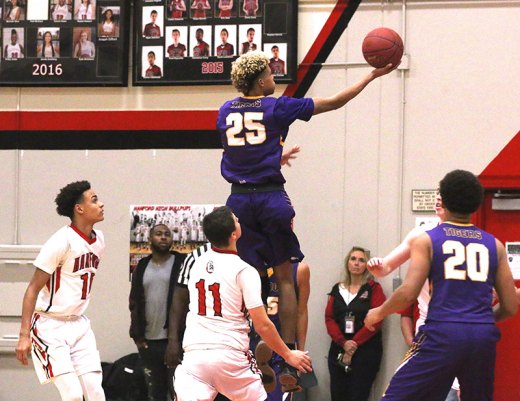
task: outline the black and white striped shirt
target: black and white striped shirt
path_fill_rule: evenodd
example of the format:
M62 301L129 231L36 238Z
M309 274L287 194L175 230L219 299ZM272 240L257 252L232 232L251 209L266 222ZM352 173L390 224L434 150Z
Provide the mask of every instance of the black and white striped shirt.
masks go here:
M211 243L207 243L192 251L186 258L181 268L178 278L178 285L186 288L188 285L191 270L194 264L197 259L211 248Z

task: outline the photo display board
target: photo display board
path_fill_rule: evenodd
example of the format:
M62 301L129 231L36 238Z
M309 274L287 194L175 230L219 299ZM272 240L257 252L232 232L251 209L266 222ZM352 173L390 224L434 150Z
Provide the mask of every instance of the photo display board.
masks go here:
M0 0L0 41L2 45L0 53L0 86L126 86L128 78L128 15L130 2L123 0Z
M297 22L298 0L135 0L134 25L135 29L133 81L133 85L180 85L225 84L230 82L231 63L240 55L251 50L263 50L271 59L270 65L277 82L294 82L296 77L297 59Z

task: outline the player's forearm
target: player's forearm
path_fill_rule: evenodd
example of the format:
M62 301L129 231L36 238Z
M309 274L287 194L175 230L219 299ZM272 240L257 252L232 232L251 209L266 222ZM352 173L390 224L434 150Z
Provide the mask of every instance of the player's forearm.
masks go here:
M20 330L20 336L29 336L32 318L35 308L38 292L34 290L33 286L29 286L26 291L24 295L22 307L22 316Z
M168 341L176 342L180 342L185 329L185 316L181 318L180 314L174 319L173 320L171 314L168 329Z
M410 244L403 242L398 246L388 253L383 259L383 265L386 270L390 273L391 272L404 263L410 258Z
M372 72L368 74L355 84L348 87L342 90L334 95L330 97L324 98L314 98L314 115L337 109L343 107L349 101L357 96L375 77Z
M402 285L392 294L390 298L385 301L382 305L377 308L379 312L380 320L389 315L393 313L396 313L406 308L412 304L417 298L418 294L406 285Z

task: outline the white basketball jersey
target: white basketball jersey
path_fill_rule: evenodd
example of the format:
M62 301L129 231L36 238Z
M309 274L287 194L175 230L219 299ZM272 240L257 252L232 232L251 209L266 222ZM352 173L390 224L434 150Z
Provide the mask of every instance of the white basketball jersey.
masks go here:
M209 243L196 250L187 257L179 275L179 284L188 287L190 300L183 343L184 350L229 348L247 352L249 346L248 334L250 326L246 310L262 306L260 278L256 269L246 263L236 253L214 249L209 249Z
M20 45L18 43L14 45L10 44L9 43L6 47L6 53L5 58L8 59L18 59L23 58L23 56Z
M34 263L34 266L52 275L49 280L39 293L36 305L36 311L58 316L81 316L88 306L93 282L104 248L104 238L102 233L96 229L94 238L88 238L74 226L65 226L52 235L42 248Z
M61 17L66 18L69 13L69 10L67 5L59 6L61 5L56 5L55 10L54 8L53 15L56 20L58 16L63 16Z
M417 299L418 303L419 316L416 322L415 331L418 332L419 328L425 323L427 316L429 303L431 298L429 281L427 278L424 284L420 291L419 295ZM429 230L437 226L442 222L438 221L433 221L428 224L425 224L417 228L417 237Z
M418 332L419 328L425 323L427 316L428 310L428 306L431 298L430 293L430 288L428 279L427 278L421 290L417 299L418 303L419 316L416 322L415 331Z

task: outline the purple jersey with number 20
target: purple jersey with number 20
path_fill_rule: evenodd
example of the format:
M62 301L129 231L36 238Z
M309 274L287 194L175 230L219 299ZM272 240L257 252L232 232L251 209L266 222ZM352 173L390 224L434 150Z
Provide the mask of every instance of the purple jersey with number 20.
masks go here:
M229 183L244 184L284 184L285 180L281 172L280 161L284 142L288 133L289 126L297 119L308 121L314 113L314 101L310 98L299 99L283 96L279 98L269 97L239 97L227 102L220 108L217 120L217 128L220 134L224 151L221 166L221 174Z

